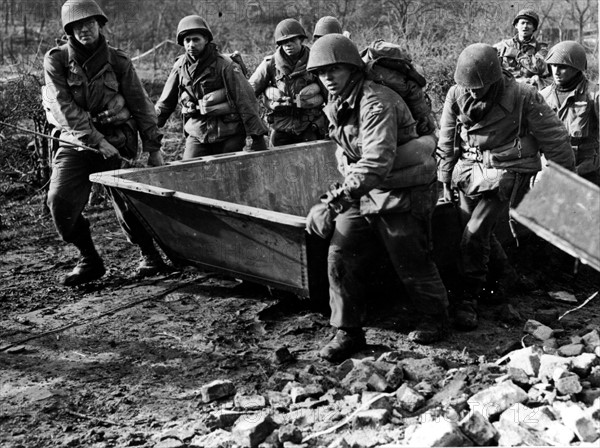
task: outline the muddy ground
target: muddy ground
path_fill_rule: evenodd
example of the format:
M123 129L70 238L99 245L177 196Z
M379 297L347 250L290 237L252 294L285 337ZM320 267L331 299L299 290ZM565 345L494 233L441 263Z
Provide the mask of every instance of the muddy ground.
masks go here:
M209 409L198 400L198 388L215 379L230 379L242 394L262 393L273 385L268 381L277 372L308 370L326 375L335 367L317 358L317 350L331 335L327 315L309 302L279 291L244 284L228 276L180 266L162 275L141 280L130 277L140 255L121 234L109 203L101 199L85 211L92 224L93 236L109 272L100 280L78 288L63 288L58 279L74 266L77 251L59 241L49 217L43 213L41 193L14 183L2 190L0 241L0 347L12 344L12 349L0 351L0 445L7 448L69 446L78 447L138 446L153 447L157 442L156 435L168 429L204 419ZM417 357L432 357L448 368L495 360L508 351L521 346L525 320L534 318L555 320L552 324L574 332L600 321L600 298L556 323L556 317L580 304L600 287L600 274L583 265L573 275L573 259L531 237L522 247L509 247L510 254L523 277L521 288L510 296L511 309L505 305L482 305L482 322L476 332L453 332L446 341L430 346L419 346L405 340L418 319L399 293L396 301L374 298L367 335L369 349L359 355L363 357L394 350ZM286 345L297 361L283 365L275 362L274 351ZM573 294L578 303L565 303L552 298L548 292L563 291Z

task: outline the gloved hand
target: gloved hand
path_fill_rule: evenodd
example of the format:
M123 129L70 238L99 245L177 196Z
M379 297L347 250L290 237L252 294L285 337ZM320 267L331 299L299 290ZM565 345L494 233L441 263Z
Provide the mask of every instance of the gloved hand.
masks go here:
M333 210L324 203L319 203L311 208L306 219L306 232L312 235L317 235L324 239L330 238L334 229L334 222L336 214Z
M121 155L120 154L116 147L115 147L105 139L104 138L99 142L98 149L99 151L103 156L106 159L117 156Z
M342 213L348 209L352 204L355 200L351 198L347 189L338 183L330 185L330 190L322 195L320 198L321 202L325 204L330 208L336 213L338 214Z
M450 182L446 182L444 183L443 184L443 198L445 202L452 202L452 203L456 202L455 194L454 190L453 190Z
M252 143L249 149L249 151L263 151L268 149L265 139L262 135L252 135Z

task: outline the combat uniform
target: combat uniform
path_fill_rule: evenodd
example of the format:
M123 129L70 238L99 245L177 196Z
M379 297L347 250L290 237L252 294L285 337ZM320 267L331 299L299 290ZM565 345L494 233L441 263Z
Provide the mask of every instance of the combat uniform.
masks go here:
M529 41L521 42L516 35L513 37L502 41L494 45L501 60L502 68L510 72L518 82L527 82L534 76L538 75L539 81L535 85L541 88L549 84L550 80L550 74L545 60L548 50L548 44L537 41L533 36Z
M275 87L284 95L293 99L298 95L303 88L310 84L318 82L318 78L306 70L310 51L308 47L303 44L299 60L294 65L280 46L274 54L264 59L249 79L251 85L257 97L264 93L269 86ZM282 106L274 110L269 110L267 114L267 120L272 129L271 142L273 146L310 141L324 137L325 121L321 107L307 108L298 107L293 101L289 106Z
M268 130L260 117L258 103L248 82L238 65L227 56L219 53L213 43L208 43L200 59L196 61L186 55L180 56L176 61L166 82L161 96L156 105L159 126L163 126L180 101L183 108L190 101L198 105L206 95L224 88L226 93L226 100L232 108L228 113L215 115L209 113L203 114L198 111L184 115L184 129L187 136L185 158L242 150L244 148L246 136L264 136Z
M77 145L96 147L103 138L116 147L124 157L136 156L138 146L137 133L141 136L143 150L149 152L159 151L161 135L158 130L154 108L129 58L121 51L109 46L100 34L100 42L93 54L86 54L81 45L70 35L68 43L50 50L44 58L45 86L44 104L47 108L50 121L61 130L61 139L72 142L74 146L62 143L53 161L53 171L48 194L48 204L59 234L64 241L75 244L80 250L89 250L90 244L93 250L88 222L82 214L91 190L90 174L97 172L121 168L121 159L114 157L106 159L99 153L81 149ZM129 240L144 249L150 247L154 250L151 237L118 193L113 192L112 197L118 219ZM98 124L95 120L97 115L107 109L108 104L118 93L124 97L126 106L131 114L131 119L119 126Z
M581 80L574 89L562 93L559 86L554 83L542 90L541 94L549 105L557 114L560 120L565 124L571 139L571 145L576 158L576 170L579 175L595 183L600 186L599 129L599 99L598 84L593 84L581 74Z
M332 97L324 110L330 122L329 135L338 145L337 158L347 185L353 186L348 193L357 199L349 209L337 216L329 251L330 302L332 311L331 324L339 328L362 327L371 274L368 268L374 265L375 249L382 243L397 273L417 309L427 316L431 316L441 324L445 318L447 310L447 298L445 289L431 255L430 220L437 199L435 161L432 152L429 162L413 166L399 147L418 137L415 129L416 123L402 98L389 88L361 78L344 102L336 102Z
M509 205L514 206L527 190L532 176L541 169L540 148L548 159L570 169L574 167L574 159L565 127L549 107L534 87L516 82L511 74L504 72L491 88L493 97L488 99L490 106L484 113L478 110L467 89L459 84L451 87L446 98L440 124L438 179L444 183L451 183L460 193L461 207L468 221L461 242L461 254L466 300L473 300L479 295L486 279L491 245L501 251L501 247L492 232L498 219L507 213Z

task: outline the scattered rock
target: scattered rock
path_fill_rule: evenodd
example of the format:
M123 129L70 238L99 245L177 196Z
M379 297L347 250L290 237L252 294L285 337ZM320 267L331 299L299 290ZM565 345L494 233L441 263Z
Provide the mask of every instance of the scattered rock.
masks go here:
M543 446L544 444L543 440L531 431L516 423L507 418L508 419L503 419L493 424L500 435L498 442L498 446Z
M410 446L431 447L460 446L467 446L472 444L467 442L456 423L453 423L443 420L436 422L427 422L420 425L411 433L409 439L405 440L405 444Z
M432 383L436 383L445 377L445 372L433 359L429 358L417 359L412 358L403 360L400 364L404 370L404 377L411 381L419 382L424 380Z
M593 330L583 336L582 335L582 340L585 344L589 348L593 349L600 346L600 332L597 330Z
M579 355L572 358L572 371L576 373L582 377L586 377L591 373L592 369L595 365L600 363L600 359L596 355L592 353L583 353Z
M201 395L203 403L208 403L214 401L234 395L236 390L234 385L231 381L227 380L216 380L201 387Z
M190 448L225 448L229 447L233 445L232 434L222 429L218 429L211 433L205 435L197 436L193 438L189 445Z
M555 386L559 393L563 395L577 394L582 391L582 387L578 377L575 373L569 373L562 375L557 379L555 381Z
M516 403L522 403L527 401L528 397L527 393L522 389L510 381L499 384L483 390L470 397L468 401L471 410L478 411L486 417L491 418L500 414Z
M301 430L295 426L291 424L287 424L279 427L278 430L278 439L280 443L291 442L297 444L302 442L303 435Z
M530 334L536 338L542 341L549 339L552 337L553 332L552 328L548 327L537 321L533 320L528 320L525 324L523 331L526 333Z
M255 415L238 420L232 430L232 437L235 442L244 447L255 448L268 437L267 436L278 426L272 419L270 415L255 414Z
M415 411L424 405L426 400L423 396L410 387L405 384L400 387L396 393L397 400L401 408L411 413Z
M564 425L574 432L581 442L595 442L600 436L600 435L591 417L586 414L583 409L576 404L571 402L555 402L553 408L558 414Z
M555 370L560 367L568 370L571 365L571 360L560 356L546 354L542 354L540 358L540 366L538 376L541 380L550 380L553 376Z
M513 351L508 355L510 359L508 363L509 367L517 368L522 370L529 376L537 376L540 368L541 357L542 355L537 347L533 346Z
M555 291L551 292L548 292L548 295L553 299L561 302L573 304L577 304L578 302L574 295L565 291Z
M583 352L584 346L583 344L567 344L569 345L564 345L558 348L558 354L565 357L572 357L580 355Z
M234 398L234 404L236 408L243 410L256 410L265 408L267 405L267 401L265 397L257 394L253 395L248 395L236 394Z
M180 440L172 438L168 438L160 441L156 444L153 446L156 448L184 448L185 444Z
M325 393L322 386L315 384L310 384L312 385L293 387L290 391L290 395L293 403L299 403L304 401L310 398L318 398Z
M277 364L286 364L295 361L294 357L289 350L288 347L284 346L277 349L273 352L273 361Z
M496 445L499 438L499 433L489 421L489 420L476 410L466 415L458 424L461 431L478 446L487 446Z
M367 426L380 426L385 425L388 421L390 416L390 412L386 409L371 409L369 410L361 411L354 417L353 424L358 427Z

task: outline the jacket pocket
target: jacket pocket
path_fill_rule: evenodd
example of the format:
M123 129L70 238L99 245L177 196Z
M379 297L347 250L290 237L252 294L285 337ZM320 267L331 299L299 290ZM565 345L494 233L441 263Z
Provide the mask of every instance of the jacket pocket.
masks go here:
M588 136L589 119L588 104L586 101L575 101L571 109L571 118L568 122L569 133L571 137L579 138Z
M67 77L67 84L72 95L77 105L81 107L86 107L85 94L85 84L83 79L78 77Z

